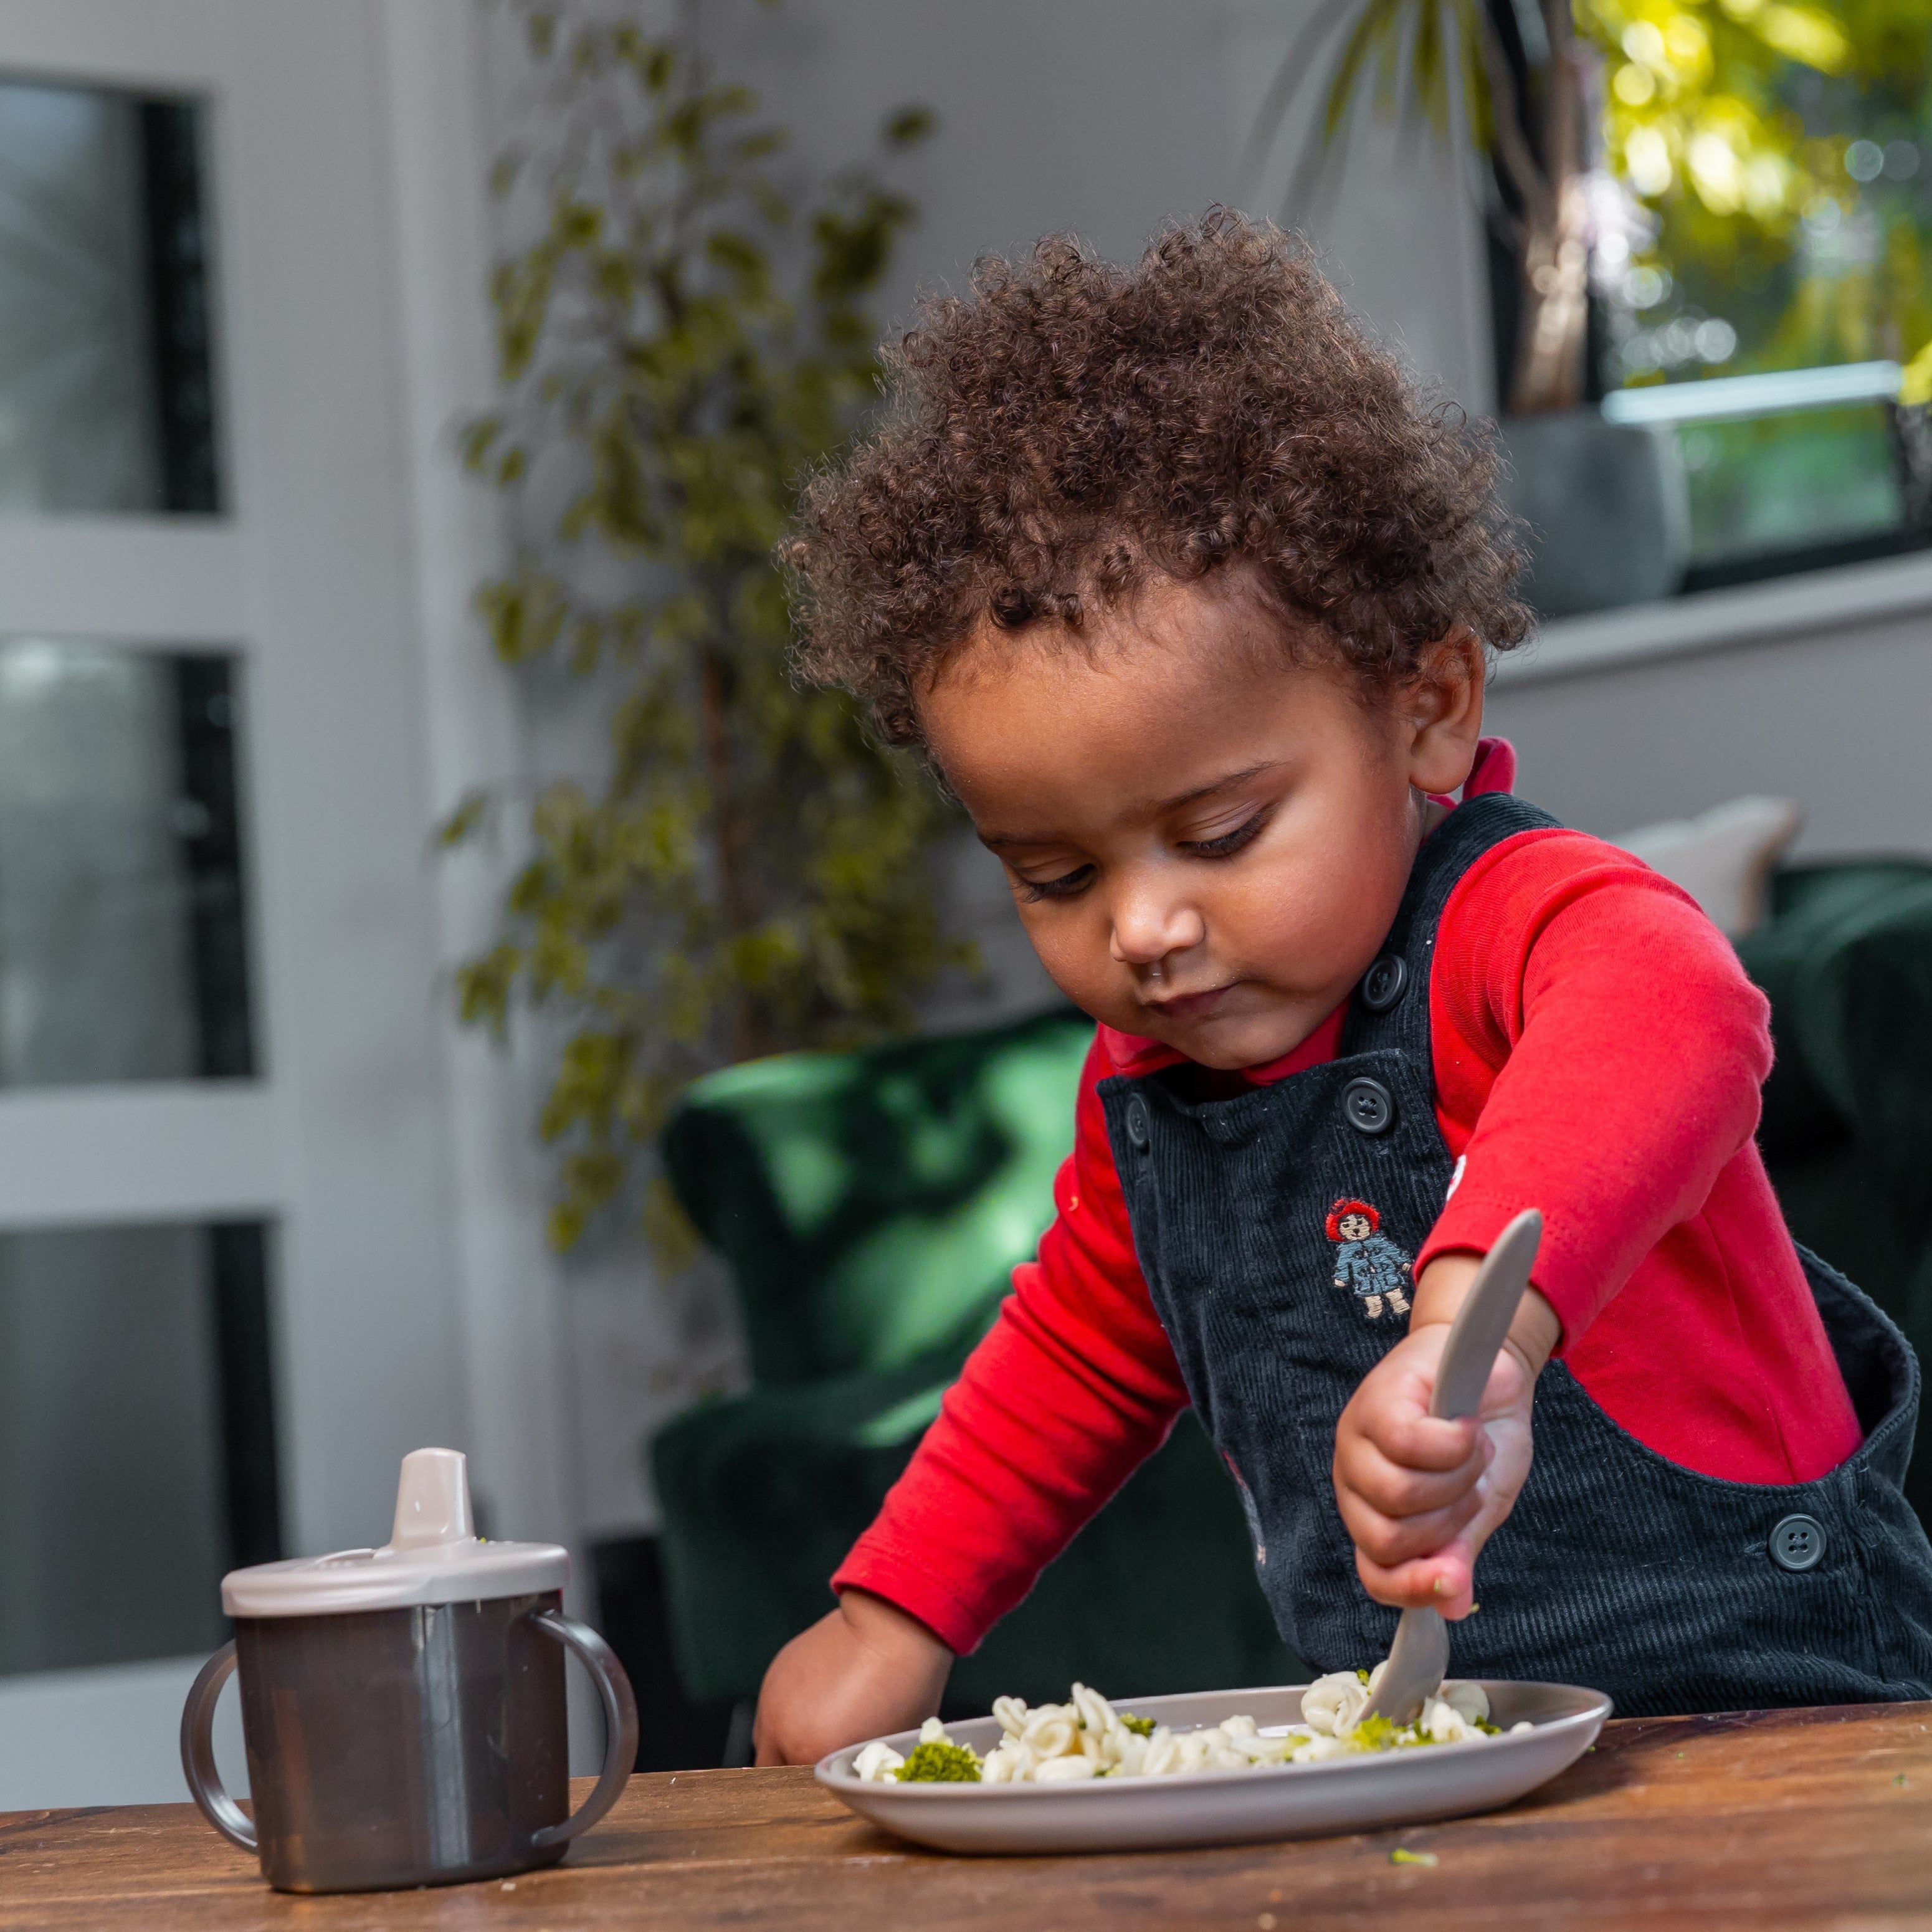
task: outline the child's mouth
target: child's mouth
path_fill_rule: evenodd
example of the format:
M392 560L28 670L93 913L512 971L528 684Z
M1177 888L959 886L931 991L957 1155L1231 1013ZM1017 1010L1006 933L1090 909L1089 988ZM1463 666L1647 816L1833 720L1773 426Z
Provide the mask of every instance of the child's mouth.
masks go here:
M1146 1004L1166 1019L1200 1018L1209 1013L1222 1000L1231 988L1226 986L1192 993L1148 1000Z

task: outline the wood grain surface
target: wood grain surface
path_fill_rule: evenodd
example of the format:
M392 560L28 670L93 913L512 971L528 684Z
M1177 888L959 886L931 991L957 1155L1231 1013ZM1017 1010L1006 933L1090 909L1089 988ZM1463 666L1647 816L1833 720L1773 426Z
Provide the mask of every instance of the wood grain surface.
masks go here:
M1612 1722L1594 1750L1557 1780L1507 1810L1478 1818L1336 1839L1217 1850L1052 1858L970 1858L921 1852L865 1825L820 1792L806 1770L716 1771L637 1776L614 1813L557 1868L508 1881L425 1891L308 1898L278 1894L187 1805L0 1814L0 1927L92 1932L237 1932L247 1928L302 1928L302 1932L419 1932L419 1928L501 1928L501 1932L770 1925L821 1932L938 1932L956 1926L1078 1932L1093 1928L1386 1928L1391 1916L1443 1932L1503 1927L1932 1928L1932 1703ZM1397 1846L1436 1856L1434 1865L1392 1862Z

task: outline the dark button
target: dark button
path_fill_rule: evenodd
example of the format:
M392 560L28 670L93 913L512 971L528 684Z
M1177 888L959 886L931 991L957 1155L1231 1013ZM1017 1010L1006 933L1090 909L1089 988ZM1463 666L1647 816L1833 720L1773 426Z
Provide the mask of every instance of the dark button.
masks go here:
M1373 1136L1384 1133L1394 1124L1396 1116L1395 1104L1388 1090L1376 1080L1364 1077L1354 1079L1344 1088L1342 1097L1343 1112L1350 1124L1365 1135Z
M1405 961L1400 956L1388 954L1375 961L1361 982L1361 1002L1371 1012L1380 1013L1393 1006L1402 998L1408 977Z
M1125 1113L1125 1125L1129 1139L1136 1149L1144 1150L1148 1147L1150 1135L1149 1117L1144 1101L1137 1095L1130 1100Z
M1814 1568L1823 1559L1828 1538L1823 1526L1809 1515L1794 1514L1781 1520L1773 1529L1769 1540L1769 1552L1774 1562L1786 1572L1802 1573Z

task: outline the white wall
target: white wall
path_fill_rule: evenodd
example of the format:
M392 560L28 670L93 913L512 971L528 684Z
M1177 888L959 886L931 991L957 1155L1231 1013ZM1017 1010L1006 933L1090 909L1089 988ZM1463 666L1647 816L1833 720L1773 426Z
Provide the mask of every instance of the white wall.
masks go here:
M1800 856L1932 850L1932 796L1924 778L1927 722L1932 719L1932 616L1910 613L1573 676L1502 681L1490 696L1490 728L1516 741L1521 758L1521 791L1568 822L1604 835L1690 814L1748 792L1792 797L1807 814L1796 850Z
M1316 93L1298 104L1265 172L1254 182L1240 179L1238 166L1263 95L1310 4L1303 0L794 0L770 13L739 0L707 9L706 29L722 70L752 79L770 112L793 128L806 158L836 165L858 156L886 110L915 101L938 110L938 135L893 168L922 209L880 306L895 321L907 320L914 292L938 285L962 288L977 255L1022 251L1043 233L1072 231L1112 259L1130 259L1166 224L1197 216L1215 203L1241 206L1310 233L1358 312L1474 412L1489 406L1492 382L1480 236L1459 164L1429 140L1400 140L1369 115L1360 118L1336 194L1316 206L1286 211L1280 202Z
M484 182L495 146L488 81L472 0L384 0L379 20L392 173L392 226L399 296L400 400L406 440L417 632L425 698L423 884L437 914L438 953L445 967L488 946L496 933L505 854L434 856L430 828L472 787L518 785L530 765L528 724L515 686L492 664L472 612L472 597L505 549L496 502L462 476L455 457L454 426L492 396L494 364L484 290L494 244ZM464 1312L462 1344L471 1474L489 1534L551 1538L571 1533L582 1513L569 1430L566 1300L542 1236L549 1172L530 1130L542 1079L528 1042L506 1054L484 1036L453 1026L453 992L446 974L422 989L432 1028L442 1044L449 1121L446 1189Z

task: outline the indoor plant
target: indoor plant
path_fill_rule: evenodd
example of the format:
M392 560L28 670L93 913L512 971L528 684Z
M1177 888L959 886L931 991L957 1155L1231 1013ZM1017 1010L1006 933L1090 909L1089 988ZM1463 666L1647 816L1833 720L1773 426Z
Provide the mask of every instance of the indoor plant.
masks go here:
M561 1155L551 1240L567 1247L620 1190L685 1084L719 1064L790 1047L844 1043L907 1021L908 997L955 955L941 932L926 859L949 818L904 758L869 742L849 700L791 682L786 592L771 559L800 476L840 442L874 391L874 325L862 308L913 208L862 170L824 183L801 209L773 170L784 135L759 122L750 90L716 80L697 48L694 12L670 34L648 32L635 9L524 8L535 87L525 147L499 164L496 187L537 210L536 232L496 269L493 285L503 398L463 435L470 469L509 494L520 541L514 565L478 599L496 655L512 666L555 659L595 683L608 720L608 765L598 782L543 786L529 814L532 850L508 888L498 940L458 974L463 1018L502 1030L518 998L568 1017L540 1130ZM443 830L453 844L500 814L506 800L482 793L463 801ZM907 110L885 124L888 151L920 139L929 117ZM662 1241L676 1239L676 1221L656 1184L644 1207Z

